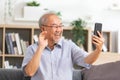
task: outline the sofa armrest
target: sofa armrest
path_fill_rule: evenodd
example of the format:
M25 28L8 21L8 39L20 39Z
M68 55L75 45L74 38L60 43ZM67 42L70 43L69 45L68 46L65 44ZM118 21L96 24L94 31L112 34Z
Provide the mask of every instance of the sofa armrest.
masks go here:
M77 69L73 70L73 79L71 80L82 80L81 74L81 70L75 70Z
M30 77L24 77L23 71L20 69L6 69L0 68L0 80L30 80ZM75 69L74 71L73 69L73 80L82 80L81 74L81 70L79 70Z

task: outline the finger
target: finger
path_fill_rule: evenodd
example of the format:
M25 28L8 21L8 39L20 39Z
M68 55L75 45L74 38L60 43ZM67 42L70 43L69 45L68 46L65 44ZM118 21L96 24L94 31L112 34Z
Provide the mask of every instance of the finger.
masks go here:
M103 37L101 37L93 36L93 40L98 40L96 41L104 42L105 41Z
M97 46L99 44L95 41L93 41L91 42Z
M100 38L98 36L94 35L93 35L92 39L94 40L98 40Z
M98 44L103 44L105 42L100 38L94 38L93 36L92 41Z
M99 37L103 37L103 34L98 31L97 32Z
M95 41L93 41L91 42L97 46L97 47L101 47L102 43L103 42L97 41L99 42Z
M98 39L94 38L93 37L93 42L99 43L100 41Z
M47 33L47 31L43 31L40 33L40 37L44 37L44 39Z
M98 36L94 35L91 37L96 38L100 38Z
M45 36L47 32L48 31L42 31L41 34L41 36Z

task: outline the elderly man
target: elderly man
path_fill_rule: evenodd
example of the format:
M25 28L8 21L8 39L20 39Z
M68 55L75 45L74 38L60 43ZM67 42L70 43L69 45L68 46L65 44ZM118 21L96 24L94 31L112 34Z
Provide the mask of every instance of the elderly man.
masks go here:
M104 40L103 36L99 31L98 33L99 37L98 37L94 35L92 38L93 43L96 45L96 49L91 53L89 54L85 51L78 47L75 43L70 40L65 40L67 39L62 38L63 29L63 25L60 18L55 14L53 13L47 13L42 16L39 21L39 25L41 33L39 34L39 38L38 43L31 45L27 48L26 54L24 58L22 66L24 71L25 75L30 76L31 76L31 80L72 80L73 63L74 64L76 64L82 66L86 68L89 68L92 63L97 59L102 49L102 44L103 46Z

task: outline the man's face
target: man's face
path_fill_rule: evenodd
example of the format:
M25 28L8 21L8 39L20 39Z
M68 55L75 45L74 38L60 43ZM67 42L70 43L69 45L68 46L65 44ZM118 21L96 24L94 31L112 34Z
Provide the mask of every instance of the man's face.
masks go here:
M46 39L47 37L48 41L53 41L51 42L57 43L61 37L63 32L63 26L61 22L61 21L57 16L53 15L54 16L50 16L48 19L48 20L47 24L44 24L44 30L48 31L47 32Z

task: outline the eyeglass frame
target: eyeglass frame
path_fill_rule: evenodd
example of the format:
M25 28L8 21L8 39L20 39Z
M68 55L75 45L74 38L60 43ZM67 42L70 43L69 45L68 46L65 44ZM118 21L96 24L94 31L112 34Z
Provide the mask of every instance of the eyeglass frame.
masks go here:
M49 26L47 25L41 25L44 26L56 29L59 28L63 28L65 26L63 25L59 25L59 26L54 24L54 25Z

